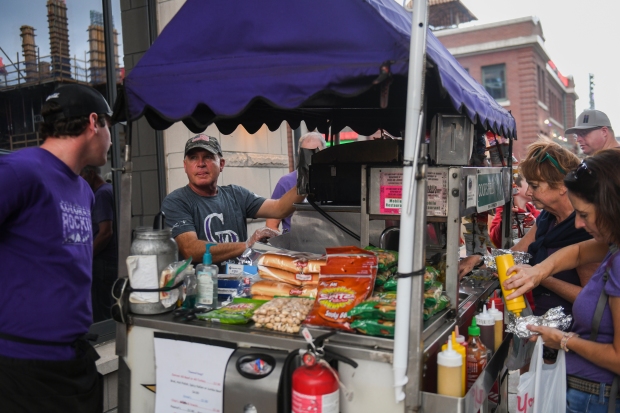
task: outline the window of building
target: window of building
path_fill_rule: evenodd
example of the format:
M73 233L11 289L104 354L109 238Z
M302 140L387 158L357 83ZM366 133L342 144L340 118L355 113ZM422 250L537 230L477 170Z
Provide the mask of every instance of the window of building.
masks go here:
M506 87L505 64L494 65L482 67L482 83L487 91L494 99L499 100L507 99L506 91Z
M539 66L538 69L538 100L543 103L547 105L546 92L546 82L545 69Z

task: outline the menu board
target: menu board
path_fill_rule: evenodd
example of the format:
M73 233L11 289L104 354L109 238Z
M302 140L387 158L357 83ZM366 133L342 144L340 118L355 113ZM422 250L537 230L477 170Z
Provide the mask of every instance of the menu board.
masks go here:
M169 338L161 334L155 336L154 341L156 373L156 413L172 412L199 413L223 413L223 400L224 378L227 364L230 357L235 350L231 348L197 342L184 341L176 336Z

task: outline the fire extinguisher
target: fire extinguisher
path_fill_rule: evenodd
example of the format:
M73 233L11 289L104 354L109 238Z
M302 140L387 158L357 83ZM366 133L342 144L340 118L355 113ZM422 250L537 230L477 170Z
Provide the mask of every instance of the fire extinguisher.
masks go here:
M339 384L336 372L324 360L318 359L316 355L309 351L302 356L302 365L295 370L292 377L292 413L304 413L308 412L317 413L339 413Z
M355 368L359 365L354 361L330 350L324 348L324 340L336 332L330 332L313 340L308 330L304 329L303 334L308 342L308 347L306 351L300 350L295 350L290 353L284 363L280 384L279 392L281 397L278 412L283 413L339 413L339 382L337 373L328 362L337 361L347 363ZM301 367L297 361L302 354ZM349 397L353 395L347 392L345 396Z

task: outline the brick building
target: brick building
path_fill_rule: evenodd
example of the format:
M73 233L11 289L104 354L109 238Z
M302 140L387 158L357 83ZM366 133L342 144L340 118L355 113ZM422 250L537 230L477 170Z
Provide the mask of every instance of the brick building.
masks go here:
M519 159L525 156L527 146L542 136L547 137L577 153L577 147L572 136L564 137L564 130L574 125L575 119L575 102L578 97L575 91L572 76L566 77L561 74L551 60L544 46L545 41L541 24L537 17L526 17L517 19L470 27L441 30L434 33L470 74L485 87L489 92L502 106L511 111L516 120L518 139L515 143L514 152Z

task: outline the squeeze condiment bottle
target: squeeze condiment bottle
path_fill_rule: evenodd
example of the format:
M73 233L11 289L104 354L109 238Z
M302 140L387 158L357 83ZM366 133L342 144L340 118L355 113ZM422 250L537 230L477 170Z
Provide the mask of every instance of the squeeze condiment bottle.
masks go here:
M489 314L487 310L486 305L484 305L483 310L480 314L476 315L476 322L479 327L480 331L480 336L481 340L489 352L489 353L493 353L495 348L495 321L494 317Z
M506 290L504 287L504 283L509 277L507 274L507 269L514 265L514 260L512 254L506 254L495 257L500 283L506 305L506 309L519 317L522 311L522 310L526 308L524 297L522 295L507 301L506 297L515 291L515 289Z
M495 344L494 351L496 352L500 346L503 340L503 334L504 330L503 321L503 312L499 311L495 306L495 301L491 301L491 308L487 311L493 317L495 321L494 328Z
M448 340L447 347L444 351L439 352L437 356L437 362L438 366L437 373L437 388L438 394L455 397L462 397L462 374L461 374L463 363L462 356L453 349L451 340Z
M468 329L469 338L468 342L466 362L467 376L467 383L466 390L468 391L473 385L486 366L487 362L487 349L480 339L480 329L477 325L475 316L471 325Z
M456 340L456 333L453 331L450 338L449 338L447 343L442 345L442 351L446 351L447 347L449 341L452 345L452 348L459 354L460 354L462 358L461 379L462 386L461 391L461 397L465 395L466 391L466 347L459 344Z

